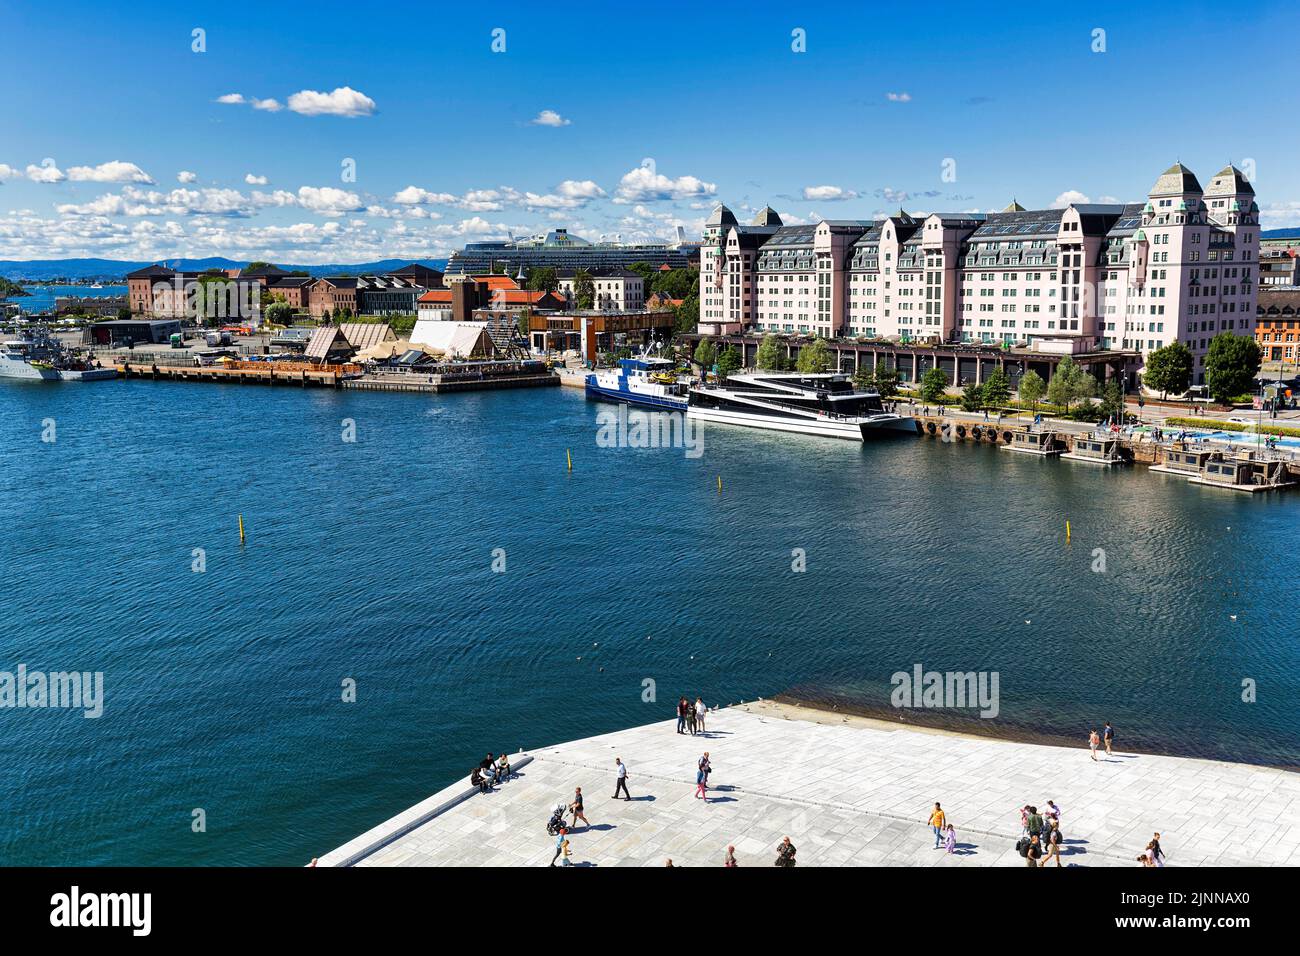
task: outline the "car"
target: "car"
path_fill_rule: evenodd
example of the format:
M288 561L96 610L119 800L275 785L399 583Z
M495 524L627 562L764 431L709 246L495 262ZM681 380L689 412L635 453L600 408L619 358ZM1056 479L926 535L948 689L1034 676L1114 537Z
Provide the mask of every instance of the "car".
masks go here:
M1238 416L1236 417L1231 417L1226 420L1229 423L1247 425L1255 424L1254 420L1247 418Z

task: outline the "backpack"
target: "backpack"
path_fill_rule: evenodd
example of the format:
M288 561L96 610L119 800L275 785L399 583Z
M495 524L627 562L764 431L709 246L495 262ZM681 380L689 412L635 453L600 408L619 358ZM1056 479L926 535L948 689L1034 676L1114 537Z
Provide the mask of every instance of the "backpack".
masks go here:
M1022 857L1027 858L1029 849L1031 845L1030 839L1022 837L1016 844L1016 852Z

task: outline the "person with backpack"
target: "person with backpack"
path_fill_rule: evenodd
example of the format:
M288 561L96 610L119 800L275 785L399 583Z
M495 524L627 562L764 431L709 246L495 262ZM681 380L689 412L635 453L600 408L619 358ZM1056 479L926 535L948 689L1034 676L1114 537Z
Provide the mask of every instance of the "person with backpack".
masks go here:
M1099 736L1095 728L1090 730L1088 741L1091 759L1095 762L1097 760L1096 753L1097 748L1100 742Z
M1107 756L1112 756L1112 747L1115 737L1115 733L1109 722L1105 722L1102 736L1104 743Z
M1037 810L1036 806L1031 805L1029 808L1028 825L1028 834L1032 837L1040 835L1043 827L1043 819Z
M1042 852L1038 835L1034 834L1029 838L1029 842L1024 844L1021 853L1022 857L1026 860L1026 865L1031 868L1037 868L1039 859L1041 858Z
M677 725L676 732L679 734L684 734L686 725L686 709L688 705L685 697L680 697L677 707Z
M778 856L775 862L776 867L781 867L790 868L796 866L795 856L797 852L795 846L791 843L790 838L786 835L778 848Z

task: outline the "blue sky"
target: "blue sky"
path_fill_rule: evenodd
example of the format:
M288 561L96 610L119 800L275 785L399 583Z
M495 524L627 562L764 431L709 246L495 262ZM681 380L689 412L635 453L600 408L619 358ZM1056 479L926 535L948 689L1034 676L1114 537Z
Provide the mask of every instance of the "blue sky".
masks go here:
M1230 160L1252 171L1266 227L1300 224L1296 105L1283 68L1300 34L1296 4L1085 5L1022 4L834 5L806 12L797 4L303 4L104 4L72 0L55 5L0 2L0 84L9 92L0 142L0 260L92 255L128 259L215 255L310 263L442 255L468 241L564 226L585 236L668 237L678 224L696 236L710 206L723 200L740 215L770 202L790 221L865 217L901 206L911 212L999 209L1014 197L1030 208L1067 202L1140 200L1163 169L1179 158L1204 180ZM806 52L793 51L795 29L804 31ZM504 52L493 52L494 30L504 30ZM1097 29L1104 30L1104 52L1093 52Z

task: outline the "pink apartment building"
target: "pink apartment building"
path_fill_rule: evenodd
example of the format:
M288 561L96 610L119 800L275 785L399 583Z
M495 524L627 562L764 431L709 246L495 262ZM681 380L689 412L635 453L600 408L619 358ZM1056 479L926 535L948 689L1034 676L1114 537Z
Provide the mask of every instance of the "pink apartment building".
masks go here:
M701 256L701 332L728 335L742 330L858 337L921 344L963 342L1077 353L1111 348L1145 353L1179 339L1193 351L1199 384L1208 343L1220 330L1253 335L1258 281L1259 223L1254 190L1239 169L1225 166L1204 190L1191 171L1177 163L1160 175L1143 204L1072 204L1062 209L1027 210L1015 203L998 213L908 215L905 211L874 221L826 220L814 226L788 226L768 207L750 225L740 225L727 207L719 206L707 220Z

